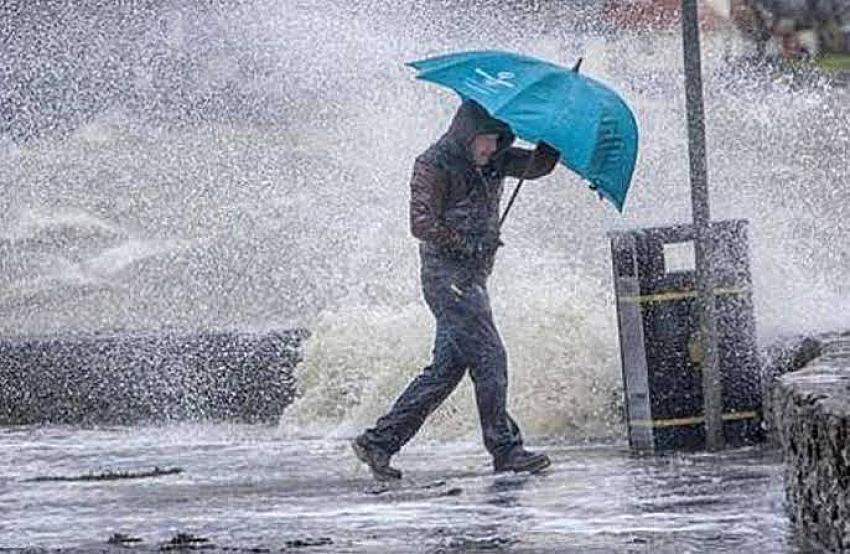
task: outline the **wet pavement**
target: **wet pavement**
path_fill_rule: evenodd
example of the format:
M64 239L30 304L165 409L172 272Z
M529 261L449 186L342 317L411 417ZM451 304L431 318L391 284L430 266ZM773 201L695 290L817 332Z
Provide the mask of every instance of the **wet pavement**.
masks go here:
M574 444L558 439L533 439L530 446L547 450L554 465L541 475L494 475L479 440L447 442L414 441L395 460L406 473L401 484L377 484L353 457L346 440L317 438L284 439L274 427L213 425L176 425L162 427L91 429L60 427L6 428L0 431L0 546L4 551L30 548L79 552L229 551L234 552L456 552L479 551L532 552L802 552L785 516L781 459L777 451L757 447L716 454L698 453L643 457L632 456L622 441Z

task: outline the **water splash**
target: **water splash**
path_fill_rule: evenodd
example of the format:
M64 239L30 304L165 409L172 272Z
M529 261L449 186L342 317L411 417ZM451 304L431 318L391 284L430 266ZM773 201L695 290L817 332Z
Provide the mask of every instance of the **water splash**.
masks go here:
M621 218L564 169L524 190L505 229L506 246L491 284L494 307L510 356L512 411L530 433L594 435L618 432L619 362L606 231L610 229L679 223L690 220L681 48L676 31L612 33L592 3L433 2L405 4L365 0L312 5L291 1L152 6L132 16L120 10L46 15L35 10L17 19L15 41L0 55L17 77L3 99L0 132L0 236L1 332L8 334L164 327L265 329L303 325L313 331L301 372L303 396L286 415L281 432L347 435L372 421L428 360L433 322L419 296L416 247L407 230L408 181L412 159L442 132L457 102L451 94L413 81L404 61L453 50L494 47L521 51L568 65L584 56L584 70L620 90L637 111L643 144L625 216ZM842 187L847 180L848 92L816 79L801 81L735 61L746 48L730 30L704 36L709 163L713 218L749 218L758 328L763 341L781 333L848 326L848 215ZM435 415L425 434L463 436L477 432L469 383Z

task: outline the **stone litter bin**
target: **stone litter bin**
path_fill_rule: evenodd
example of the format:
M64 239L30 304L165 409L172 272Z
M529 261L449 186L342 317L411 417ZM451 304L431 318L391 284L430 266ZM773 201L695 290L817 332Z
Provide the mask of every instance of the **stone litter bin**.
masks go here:
M698 336L697 292L693 250L695 230L692 224L610 233L630 449L639 453L676 449L704 449L705 440L701 367L703 352ZM743 220L712 222L719 361L721 375L723 433L727 445L736 446L764 441L760 379L748 255L747 222Z

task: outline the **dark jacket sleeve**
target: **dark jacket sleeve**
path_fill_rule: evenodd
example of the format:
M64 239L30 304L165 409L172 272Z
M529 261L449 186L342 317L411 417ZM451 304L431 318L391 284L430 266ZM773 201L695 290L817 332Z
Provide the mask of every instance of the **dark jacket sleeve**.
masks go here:
M535 151L514 147L508 148L504 155L503 170L505 175L518 178L535 179L546 175L553 171L560 157L560 153L555 149L545 143L540 143ZM529 160L533 153L535 158L529 167Z
M410 203L410 226L413 236L422 241L432 243L443 249L452 250L460 246L461 239L459 233L448 226L443 219L443 215L448 183L446 176L442 170L430 163L418 158L415 163L410 185L411 190Z

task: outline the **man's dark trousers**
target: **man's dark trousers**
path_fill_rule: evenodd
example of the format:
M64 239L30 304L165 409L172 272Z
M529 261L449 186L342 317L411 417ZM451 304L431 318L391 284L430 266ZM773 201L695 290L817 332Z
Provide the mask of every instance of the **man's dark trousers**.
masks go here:
M432 364L426 367L408 386L387 414L380 418L374 427L366 431L365 438L373 445L392 455L414 436L426 419L454 390L468 368L473 381L485 447L497 461L522 445L521 432L506 410L507 384L508 386L506 352L493 320L486 284L486 276L455 263L423 257L421 278L425 300L436 319L436 334Z

